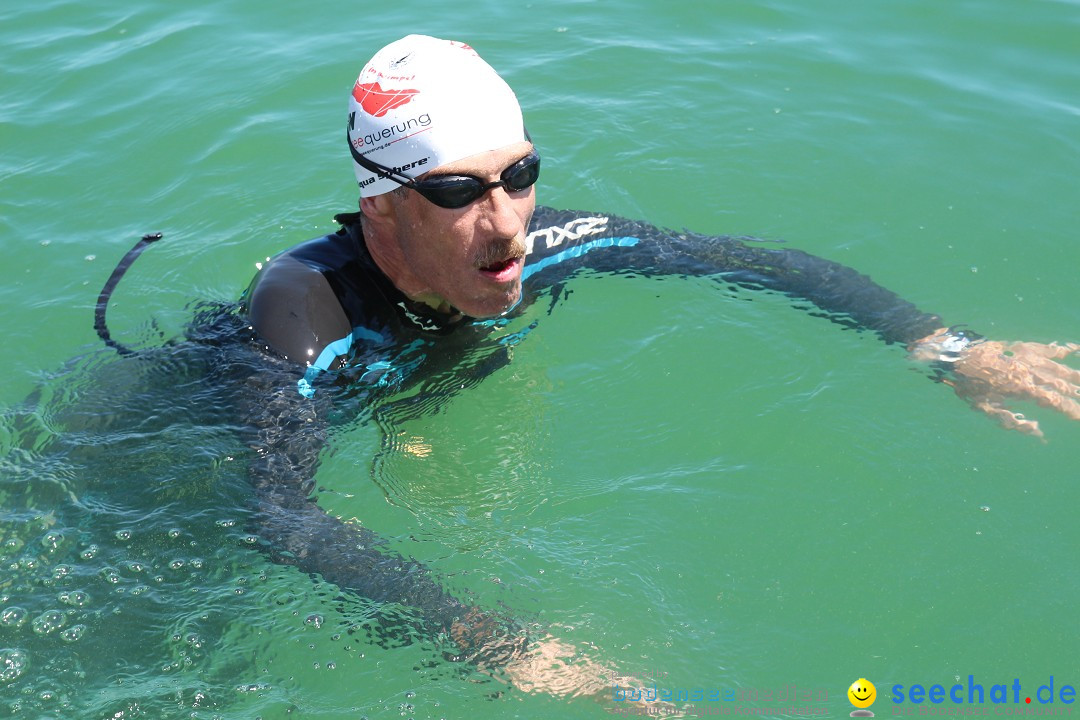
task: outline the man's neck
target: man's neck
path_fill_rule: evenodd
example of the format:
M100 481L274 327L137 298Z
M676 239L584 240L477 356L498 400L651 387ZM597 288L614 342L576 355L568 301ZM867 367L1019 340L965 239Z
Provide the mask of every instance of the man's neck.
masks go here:
M378 235L371 224L362 220L361 226L363 230L365 242L369 253L378 268L402 294L406 296L411 302L427 306L439 313L447 316L447 320L455 320L461 316L460 312L444 299L428 290L424 285L409 269L398 244Z

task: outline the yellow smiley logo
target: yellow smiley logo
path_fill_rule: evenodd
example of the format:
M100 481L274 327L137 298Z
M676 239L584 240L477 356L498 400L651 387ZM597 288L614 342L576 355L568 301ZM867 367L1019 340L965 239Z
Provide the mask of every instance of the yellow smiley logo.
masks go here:
M876 699L876 688L872 683L864 678L860 678L851 685L848 690L848 697L853 706L857 708L864 709L870 707Z

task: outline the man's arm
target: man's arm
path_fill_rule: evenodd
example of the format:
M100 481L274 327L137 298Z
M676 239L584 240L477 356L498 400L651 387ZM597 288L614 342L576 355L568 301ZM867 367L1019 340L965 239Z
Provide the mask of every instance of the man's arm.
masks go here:
M241 400L246 421L245 439L253 453L249 471L255 506L253 529L268 556L366 598L395 605L373 629L377 641L407 642L417 635L430 639L455 661L464 661L527 692L541 692L560 697L588 696L600 702L610 702L608 678L614 674L613 666L600 664L574 647L550 635L531 637L525 625L512 617L463 602L448 593L435 573L421 563L394 553L374 531L326 514L313 498L313 481L329 430L327 417L342 410L334 407L335 400L345 396L350 406L375 419L383 428L435 406L504 364L505 354L498 345L486 356L465 367L457 366L454 383L443 383L437 376L424 379L421 405L408 400L402 406L376 389L327 387L307 398L296 391L294 366L248 348L234 364L242 368L254 362L255 372L245 372Z
M759 246L751 239L668 231L639 222L598 214L560 212L539 207L528 241L531 251L525 271L532 291L562 283L573 273L584 268L614 272L637 271L646 275L679 275L710 276L739 286L770 290L811 302L832 322L876 332L886 342L907 344L913 359L933 364L936 378L948 383L973 407L997 419L1004 427L1042 436L1037 423L1007 409L1007 399L1032 400L1080 421L1080 373L1056 361L1080 351L1077 345L989 342L972 333L948 328L939 316L927 313L849 267L795 249Z
M319 506L314 495L314 479L330 430L328 418L334 410L334 387L308 398L296 392L294 364L262 356L258 371L249 376L241 389L242 412L246 418L245 441L252 452L249 468L254 507L253 528L265 553L278 563L291 565L372 601L397 604L405 615L395 617L395 623L408 616L407 627L386 627L379 631L399 639L417 634L433 639L452 638L461 654L495 651L512 622L458 600L447 592L434 574L419 562L396 554L373 530L329 515ZM375 392L360 390L368 397L351 399L368 414Z
M829 319L843 325L875 331L887 342L909 343L942 327L941 319L918 308L849 267L797 250L777 246L765 247L753 239L669 231L640 222L615 217L539 209L528 243L533 248L525 267L530 288L537 289L560 283L581 269L609 272L635 271L643 275L708 276L740 287L768 290L811 302Z

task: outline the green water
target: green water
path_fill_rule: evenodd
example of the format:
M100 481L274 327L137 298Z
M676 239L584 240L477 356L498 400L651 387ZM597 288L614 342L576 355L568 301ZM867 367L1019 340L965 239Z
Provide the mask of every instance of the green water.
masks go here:
M228 420L179 433L162 426L102 448L76 467L41 452L54 418L18 405L41 384L59 408L124 384L97 348L91 310L112 265L142 232L166 233L124 281L109 312L114 334L128 341L175 335L196 298L235 299L265 256L331 228L331 214L354 207L356 190L341 138L348 88L374 49L410 31L467 40L515 86L544 159L541 203L647 219L659 225L772 238L858 268L928 311L1002 339L1078 340L1076 210L1080 205L1080 4L1071 1L845 2L600 2L339 4L43 2L0 8L0 298L4 302L2 468L0 479L0 613L0 650L26 666L0 680L0 717L531 718L608 716L594 703L527 695L458 671L422 645L382 649L357 630L371 608L251 550L242 527ZM890 687L964 682L1080 685L1076 511L1079 426L1035 409L1049 443L1002 431L908 365L902 351L794 309L784 298L726 291L705 280L583 277L550 316L538 305L525 320L540 320L506 367L432 416L403 422L393 449L378 456L379 429L361 424L341 430L317 478L323 508L362 521L484 605L502 603L620 669L674 688L826 688L828 717L848 715L847 686L862 676L878 685L877 716L891 715ZM166 423L170 410L145 397L145 412ZM741 703L782 717L764 700Z

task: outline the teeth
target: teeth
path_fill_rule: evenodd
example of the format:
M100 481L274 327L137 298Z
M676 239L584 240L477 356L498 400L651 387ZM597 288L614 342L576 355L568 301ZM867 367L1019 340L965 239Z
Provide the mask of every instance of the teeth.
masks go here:
M520 256L513 256L502 259L484 265L478 266L478 269L485 272L499 273L509 268L520 260Z

